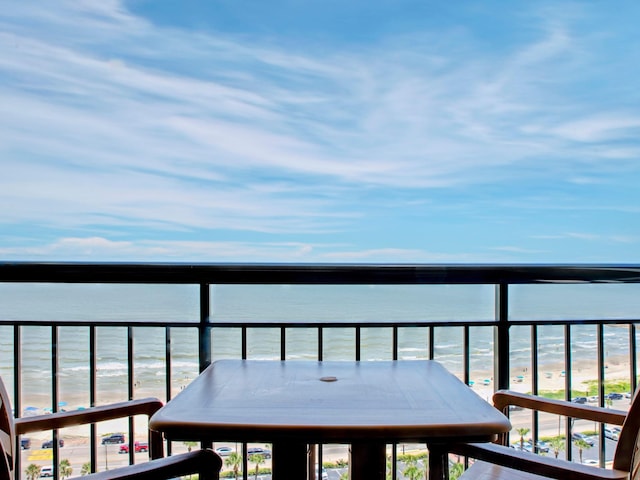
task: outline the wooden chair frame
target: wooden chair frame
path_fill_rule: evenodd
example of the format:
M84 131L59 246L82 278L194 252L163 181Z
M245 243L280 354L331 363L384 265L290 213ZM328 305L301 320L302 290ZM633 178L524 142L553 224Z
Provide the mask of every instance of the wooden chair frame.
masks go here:
M13 480L15 461L14 455L20 455L19 450L15 454L17 436L33 432L45 431L139 415L151 416L162 406L162 402L155 398L148 398L123 402L80 410L23 418L13 419L7 393L0 378L0 480ZM163 439L159 432L149 431L149 453L151 460L147 462L83 476L87 480L125 480L130 479L149 480L161 478L171 478L198 472L201 480L218 480L222 462L221 458L212 450L200 450L163 458Z
M550 399L532 395L503 390L495 393L493 399L495 407L508 416L509 407L513 406L580 419L609 424L622 425L614 457L613 469L605 469L521 451L508 447L506 434L500 437L497 444L456 444L449 447L449 452L480 460L462 475L461 480L489 478L509 478L505 470L494 466L503 467L529 473L520 475L516 478L552 478L564 480L605 480L637 478L629 475L634 465L638 460L635 456L638 434L640 427L640 398L637 392L628 412Z

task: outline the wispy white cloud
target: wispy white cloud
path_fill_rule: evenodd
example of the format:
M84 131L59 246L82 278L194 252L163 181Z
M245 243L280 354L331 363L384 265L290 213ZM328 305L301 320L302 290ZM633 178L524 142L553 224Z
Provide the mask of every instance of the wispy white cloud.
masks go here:
M262 44L257 36L238 37L159 26L129 11L123 1L61 1L47 7L26 1L7 5L0 14L0 202L11 207L0 209L0 223L42 225L75 239L43 247L44 252L96 251L145 256L147 251L183 252L187 242L153 245L117 241L133 228L184 234L184 238L201 238L216 230L274 235L314 235L357 230L356 222L373 215L367 208L384 204L425 205L429 210L451 208L446 204L424 200L425 193L488 184L502 185L505 196L521 194L510 183L562 178L580 186L599 179L601 159L616 159L601 168L628 168L640 150L635 140L640 123L632 108L610 107L606 110L570 92L576 78L591 74L588 55L591 33L573 31L570 20L554 18L550 11L536 19L536 32L496 51L483 50L474 39L453 26L437 33L412 32L360 46L291 48L277 41ZM254 257L266 254L332 259L466 259L462 256L426 252L413 246L384 248L366 246L318 248L319 241L270 244L260 251L252 242L208 242L192 244L193 252ZM525 208L579 208L579 202L559 205L551 197ZM412 192L404 202L394 201L392 192ZM573 171L594 158L588 173Z
M499 246L497 247L493 247L492 249L497 251L513 253L522 254L539 254L544 253L544 250L536 249L530 249L524 248L517 246Z
M606 115L602 114L569 122L558 126L554 129L554 133L561 137L574 141L585 142L599 142L611 140L637 139L640 135L640 115L631 115L620 112Z
M359 250L351 246L327 243L222 241L181 241L140 239L133 241L115 241L97 237L74 237L62 238L49 243L17 247L0 247L0 257L11 257L17 254L35 261L128 261L151 262L185 262L205 259L209 262L308 262L435 263L470 263L484 261L506 262L511 258L507 256L479 254L438 252L418 249L384 248Z
M27 112L24 124L39 112L40 126L49 126L50 137L68 140L71 131L86 138L87 149L81 155L90 162L95 159L118 163L137 161L162 169L169 154L228 169L233 166L282 169L286 174L319 175L329 180L382 185L438 186L469 182L482 169L513 163L530 151L533 141L512 137L518 114L541 112L535 101L544 93L535 87L536 72L549 62L562 61L570 44L563 31L554 31L537 43L525 46L506 58L481 58L468 62L439 51L440 61L433 65L434 51L414 51L413 57L399 55L402 45L326 55L320 58L235 43L210 36L156 28L124 12L122 6L113 1L106 7L89 3L67 10L59 9L58 23L79 25L93 41L90 49L82 41L51 39L45 31L27 38L22 31L5 35L4 43L18 45L1 65L17 76L31 79L32 92L15 98L10 110ZM164 66L189 59L198 64L184 72L170 71ZM275 78L250 71L260 66L271 70ZM111 29L96 28L87 18L110 24ZM69 146L69 158L79 158L80 152ZM108 155L91 155L91 147ZM115 31L123 34L111 46ZM215 74L218 65L226 74Z
M544 240L558 240L567 239L578 240L586 242L597 242L605 244L611 244L640 243L640 237L633 235L603 234L586 232L565 232L553 235L534 235L532 238Z

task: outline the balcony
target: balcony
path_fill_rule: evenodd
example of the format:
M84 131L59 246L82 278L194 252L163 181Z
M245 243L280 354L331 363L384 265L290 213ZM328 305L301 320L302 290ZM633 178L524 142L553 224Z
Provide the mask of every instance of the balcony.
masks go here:
M567 265L545 266L515 265L274 265L58 264L4 263L0 265L0 374L7 386L17 416L83 407L149 396L168 401L214 360L223 358L339 360L438 360L486 400L496 388L508 388L572 400L581 397L594 404L624 409L630 400L624 395L637 387L637 326L640 309L640 265ZM31 438L31 448L22 451L18 472L33 462L42 464L73 455L75 477L83 464L99 470L125 462L144 461L134 442L144 442L145 423L133 418L126 425L106 424L56 433L65 441L65 447L39 448L53 437ZM550 437L586 433L594 440L587 459L605 467L616 441L605 436L605 426L573 422L569 419L513 411L511 442L519 443L518 429L527 429L533 446ZM402 478L403 454L423 452L424 445L389 445L391 478ZM347 457L344 446L325 445L318 449L318 463L334 464ZM253 464L247 462L247 449L266 445L221 444L216 446L244 452L243 479L253 475ZM104 434L125 433L128 453L119 455L119 445L101 444ZM578 462L577 450L567 447L560 454ZM171 453L190 446L176 443L166 446Z

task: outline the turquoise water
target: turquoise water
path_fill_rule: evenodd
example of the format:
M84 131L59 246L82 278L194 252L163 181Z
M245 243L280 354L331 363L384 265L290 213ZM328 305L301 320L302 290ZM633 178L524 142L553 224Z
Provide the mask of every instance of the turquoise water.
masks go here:
M285 342L287 358L317 359L317 322L412 322L462 320L470 323L491 320L494 315L494 290L492 286L367 286L271 286L224 285L212 287L211 322L283 322L308 323L310 328L288 328ZM125 321L140 324L133 331L135 396L153 395L164 399L165 329L143 326L146 321L193 323L199 319L198 288L193 286L149 285L46 285L0 284L0 317L5 320L98 321ZM510 318L515 320L609 318L634 319L640 309L640 296L636 285L555 285L513 286L510 291ZM22 404L42 408L51 407L51 327L28 326L22 329ZM74 407L88 404L89 366L89 333L87 327L65 326L58 329L58 342L60 399ZM97 327L98 397L110 400L127 398L127 327ZM196 328L171 328L172 391L179 392L198 372ZM437 327L434 332L434 357L457 374L462 372L462 329L457 327ZM353 359L355 355L355 333L353 328L337 327L324 329L323 356L326 360ZM280 328L249 328L247 334L248 358L280 358ZM392 328L362 328L361 345L363 360L392 359ZM471 373L490 370L493 360L493 330L486 327L471 327ZM399 331L399 357L406 359L428 358L429 330L423 327L401 327ZM544 326L539 329L540 343L538 347L541 365L559 363L563 360L564 336L562 327ZM241 354L241 334L238 328L214 328L212 332L213 358L239 358ZM577 326L572 329L572 354L576 362L586 360L596 363L596 326ZM531 350L528 327L513 327L512 332L511 364L514 369L528 367ZM13 328L0 325L0 374L8 385L13 384ZM605 327L606 355L628 355L628 328Z

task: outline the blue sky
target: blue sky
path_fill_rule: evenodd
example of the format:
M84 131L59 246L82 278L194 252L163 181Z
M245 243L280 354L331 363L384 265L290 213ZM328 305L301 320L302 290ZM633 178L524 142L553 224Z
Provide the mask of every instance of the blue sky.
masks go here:
M640 28L640 3L633 1L608 2L414 1L269 1L26 0L4 4L0 17L0 260L144 261L497 263L640 262Z

